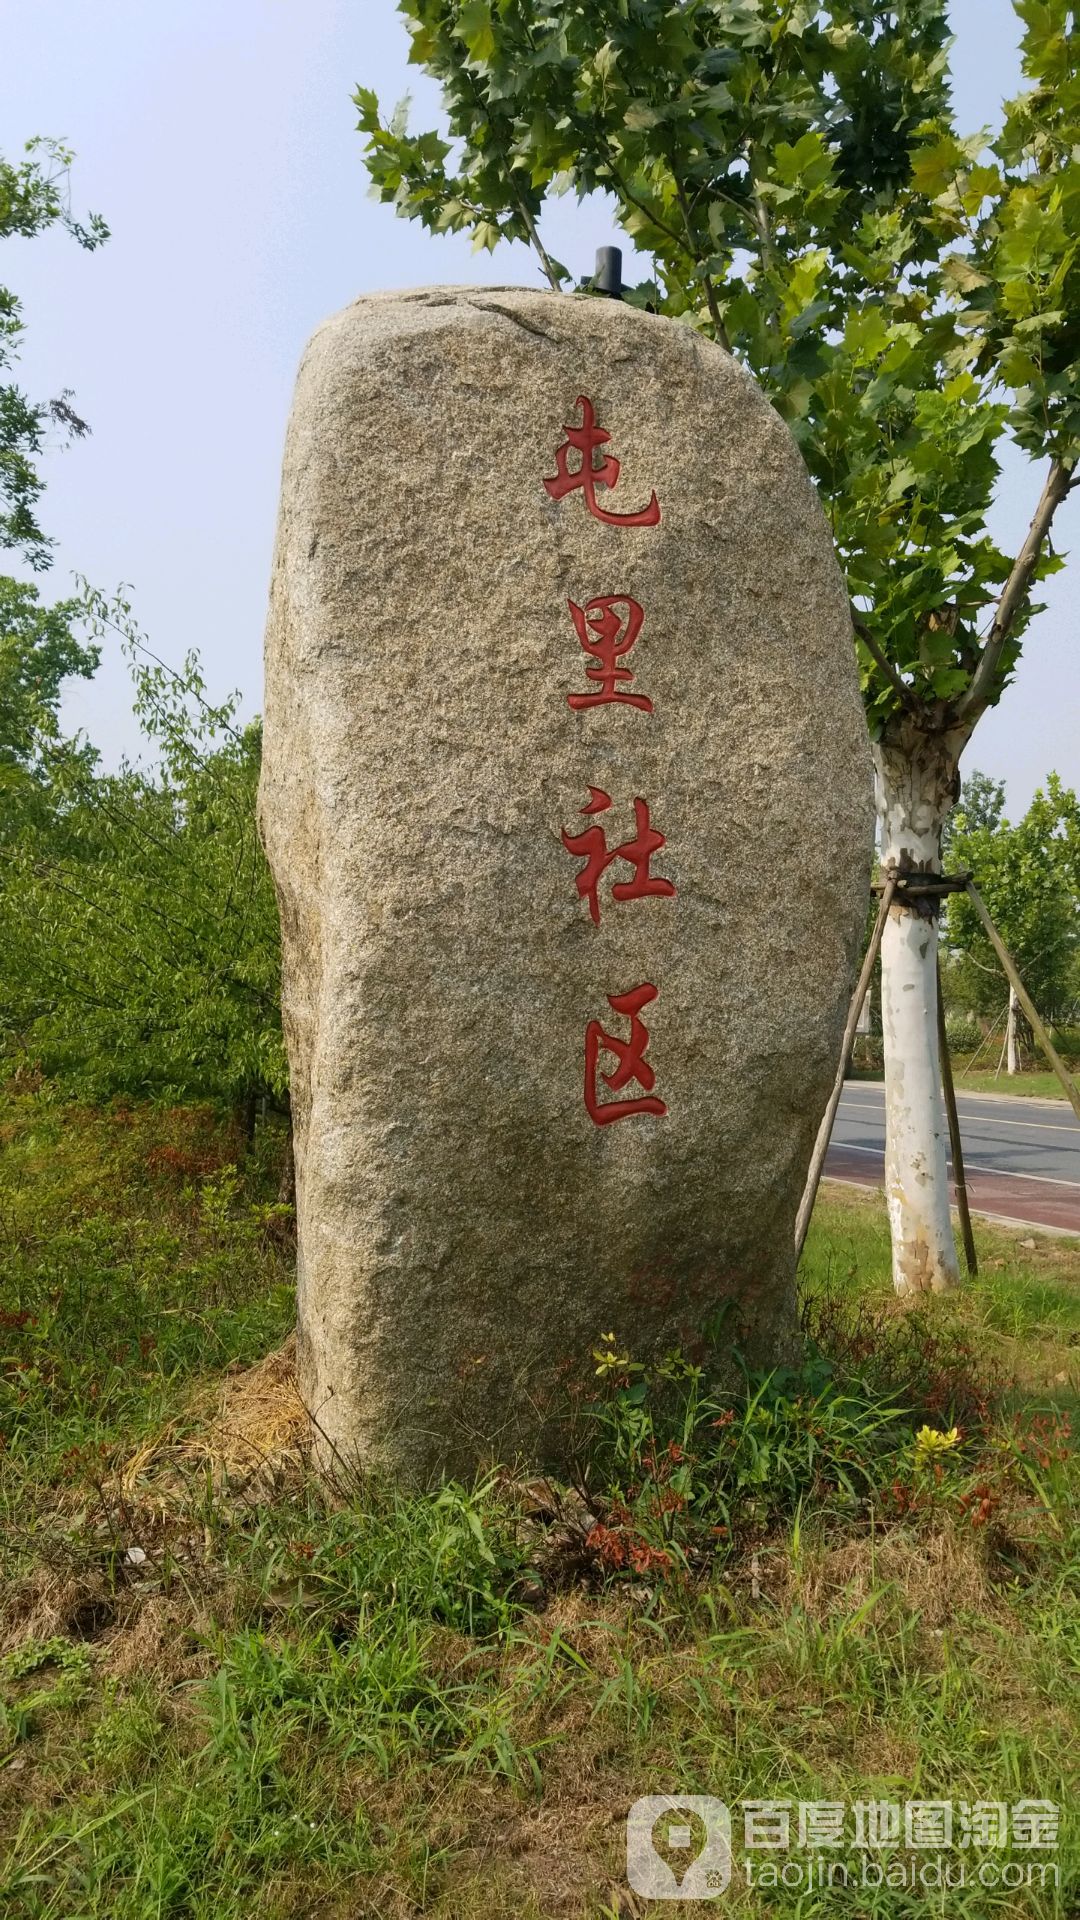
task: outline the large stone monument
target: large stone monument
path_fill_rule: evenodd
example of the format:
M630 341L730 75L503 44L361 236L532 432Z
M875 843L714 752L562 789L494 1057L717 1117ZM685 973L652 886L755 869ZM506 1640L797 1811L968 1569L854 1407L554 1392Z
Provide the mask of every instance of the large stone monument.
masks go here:
M326 1451L418 1481L516 1453L551 1454L562 1386L591 1372L590 1350L607 1331L637 1358L694 1344L705 1325L755 1363L794 1353L792 1221L835 1064L865 911L872 830L869 753L843 582L823 515L789 433L744 370L689 328L601 299L505 290L440 289L362 299L319 329L305 354L288 435L267 647L261 824L280 899L297 1167L300 1379Z

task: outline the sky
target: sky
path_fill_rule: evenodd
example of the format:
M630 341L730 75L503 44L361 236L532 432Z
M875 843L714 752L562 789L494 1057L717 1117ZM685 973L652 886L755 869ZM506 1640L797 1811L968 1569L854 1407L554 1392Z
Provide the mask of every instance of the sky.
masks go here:
M58 543L47 591L61 595L79 574L107 592L128 584L135 618L158 653L172 663L196 647L212 697L239 688L245 716L261 707L261 655L284 430L300 351L317 323L365 291L435 284L542 284L531 252L517 245L475 255L467 237L433 237L370 198L351 94L358 83L374 88L385 105L411 92L415 125L433 125L439 103L434 85L407 64L407 32L390 0L93 0L6 0L0 78L0 149L11 159L33 134L60 136L77 151L73 206L103 213L113 233L108 245L88 256L61 232L5 242L0 279L23 299L27 328L18 379L36 399L70 388L93 435L48 455L41 522ZM1016 683L981 724L963 762L1005 781L1010 813L1020 814L1050 769L1080 787L1080 644L1071 610L1080 562L1080 498L1060 510L1060 543L1079 558L1046 585L1047 609L1030 631ZM954 0L955 99L962 126L992 123L1020 78L1011 0ZM124 664L111 648L92 683L71 682L63 703L66 726L85 729L110 766L140 750ZM564 200L546 211L541 231L550 250L579 274L591 270L596 246L619 238L604 204ZM1038 498L1040 473L1014 453L1004 473L993 530L1015 550Z

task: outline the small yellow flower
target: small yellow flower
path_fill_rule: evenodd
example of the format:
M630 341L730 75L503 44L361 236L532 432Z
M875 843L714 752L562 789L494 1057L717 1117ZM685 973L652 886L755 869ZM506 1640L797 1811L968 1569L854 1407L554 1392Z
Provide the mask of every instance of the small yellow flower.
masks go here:
M961 1435L955 1426L947 1432L939 1431L924 1425L917 1433L915 1441L916 1460L921 1463L927 1461L935 1456L953 1449L959 1444Z
M601 1335L602 1342L607 1343L603 1347L592 1350L592 1357L599 1363L595 1370L596 1376L603 1376L629 1367L631 1363L629 1353L618 1353L614 1345L615 1337L613 1331Z

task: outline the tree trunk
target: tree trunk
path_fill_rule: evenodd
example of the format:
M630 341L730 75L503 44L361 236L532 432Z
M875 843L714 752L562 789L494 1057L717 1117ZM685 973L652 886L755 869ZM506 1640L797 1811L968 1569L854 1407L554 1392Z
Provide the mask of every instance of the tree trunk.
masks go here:
M292 1206L296 1205L296 1183L293 1126L291 1112L286 1117L287 1129L281 1167L277 1199L279 1204Z
M1007 1073L1011 1076L1020 1072L1020 1063L1018 1041L1018 999L1014 988L1010 984L1007 1024Z
M946 1127L941 1092L937 1013L938 902L911 898L893 903L882 942L881 979L886 1121L886 1189L892 1237L893 1276L897 1294L908 1297L957 1285L959 1272L950 1214ZM874 750L884 866L908 873L940 873L943 824L958 792L957 761L967 733L929 733L906 718L895 723Z

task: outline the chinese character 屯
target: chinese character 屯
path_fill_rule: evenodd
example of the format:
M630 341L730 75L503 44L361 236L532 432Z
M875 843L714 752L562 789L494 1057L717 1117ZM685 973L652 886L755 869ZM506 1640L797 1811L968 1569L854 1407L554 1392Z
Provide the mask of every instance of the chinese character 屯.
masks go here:
M625 1041L609 1034L596 1019L587 1024L585 1047L585 1104L591 1119L599 1126L633 1114L667 1115L667 1107L661 1099L652 1096L655 1074L644 1058L650 1035L640 1017L640 1010L658 997L658 988L645 983L626 994L607 996L611 1010L631 1020L630 1038ZM644 1096L601 1102L597 1079L602 1078L611 1092L617 1094L633 1079L642 1088ZM599 1059L601 1048L613 1055L618 1063L612 1073L599 1075Z
M611 440L611 434L597 425L593 403L584 396L579 396L576 403L583 413L580 427L567 425L564 430L568 438L556 451L557 474L544 480L544 487L552 499L559 500L577 488L582 490L589 513L608 525L631 527L655 526L660 520L660 509L656 494L652 493L648 506L635 512L619 514L605 510L596 503L596 488L600 486L613 490L619 478L620 462L613 456L603 455L598 466L593 466L593 453ZM568 458L572 448L581 454L581 465L571 473Z
M607 868L618 859L633 867L633 878L612 884L612 898L618 902L654 896L671 897L677 892L673 882L651 874L651 856L666 844L665 836L651 827L648 802L637 797L634 801L636 832L633 838L609 850L603 826L594 825L576 836L562 830L562 842L567 851L583 858L585 863L576 876L576 885L580 896L588 900L591 919L598 925L601 917L598 894L599 882ZM590 787L590 801L580 812L590 816L611 807L611 797L601 789Z
M644 611L640 604L629 595L606 595L593 598L582 607L571 599L568 603L581 646L591 659L584 672L594 690L586 694L573 692L567 696L568 705L575 711L586 710L608 704L623 704L650 713L654 710L651 698L622 690L617 683L633 681L633 670L620 663L638 639L644 620Z

